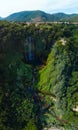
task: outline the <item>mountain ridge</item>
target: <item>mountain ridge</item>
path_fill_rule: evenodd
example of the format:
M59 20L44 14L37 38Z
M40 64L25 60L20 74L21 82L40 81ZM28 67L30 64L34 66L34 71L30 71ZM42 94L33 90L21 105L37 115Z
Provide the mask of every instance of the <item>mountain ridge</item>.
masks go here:
M44 12L44 11L37 10L35 11L23 11L14 13L2 19L3 20L11 21L18 22L53 22L58 21L56 22L61 21L67 21L74 22L78 22L78 14L67 14L60 12L52 14Z
M0 21L2 18L3 17L0 17Z

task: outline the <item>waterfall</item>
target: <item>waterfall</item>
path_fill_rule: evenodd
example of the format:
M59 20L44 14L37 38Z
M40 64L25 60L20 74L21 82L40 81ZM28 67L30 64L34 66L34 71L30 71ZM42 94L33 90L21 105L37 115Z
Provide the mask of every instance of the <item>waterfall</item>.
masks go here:
M32 41L32 37L30 35L25 41L24 45L25 55L24 56L26 61L32 61L34 58L34 48L33 50L34 46Z
M31 35L29 38L28 36L28 60L30 61L34 60L34 46Z
M31 61L33 57L32 52L32 40L30 36L28 39L29 43L28 48L28 57L29 61Z

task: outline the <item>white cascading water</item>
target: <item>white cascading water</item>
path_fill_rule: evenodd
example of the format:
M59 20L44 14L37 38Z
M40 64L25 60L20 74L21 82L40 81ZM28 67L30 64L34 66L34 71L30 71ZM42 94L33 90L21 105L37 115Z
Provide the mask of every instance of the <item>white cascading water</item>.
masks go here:
M28 52L28 57L29 61L31 61L33 57L32 52L32 40L30 36L28 39L29 43L28 48L29 49Z

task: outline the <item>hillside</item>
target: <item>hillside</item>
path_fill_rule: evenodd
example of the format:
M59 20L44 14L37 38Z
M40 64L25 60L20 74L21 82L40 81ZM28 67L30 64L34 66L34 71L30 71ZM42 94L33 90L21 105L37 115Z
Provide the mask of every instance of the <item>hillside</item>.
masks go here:
M11 15L6 18L5 19L9 21L16 21L23 22L21 21L26 22L24 21L28 22L32 22L43 21L50 21L51 17L50 15L45 13L41 11L25 11L21 12L15 13Z
M71 15L62 13L51 14L48 14L42 11L36 10L38 11L24 11L12 14L5 18L5 20L11 21L22 22L44 22L59 21L78 21L78 15L76 14L69 14Z
M74 15L69 18L65 20L70 22L72 21L73 22L78 22L78 15Z

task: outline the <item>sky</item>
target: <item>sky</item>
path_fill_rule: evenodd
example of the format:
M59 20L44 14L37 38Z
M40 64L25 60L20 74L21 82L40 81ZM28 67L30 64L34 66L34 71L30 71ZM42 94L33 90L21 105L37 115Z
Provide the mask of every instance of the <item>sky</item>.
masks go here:
M50 14L60 12L71 14L72 13L78 13L78 0L0 0L0 15L1 17L5 17L13 13L22 11L35 10L41 10L46 12L47 13L52 13Z

